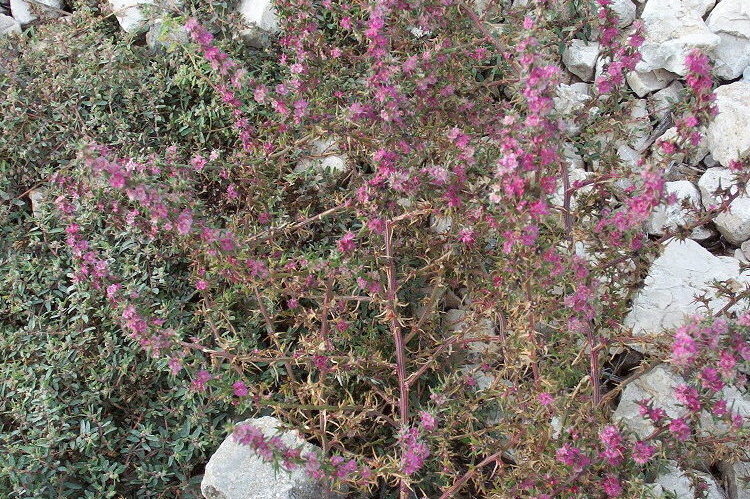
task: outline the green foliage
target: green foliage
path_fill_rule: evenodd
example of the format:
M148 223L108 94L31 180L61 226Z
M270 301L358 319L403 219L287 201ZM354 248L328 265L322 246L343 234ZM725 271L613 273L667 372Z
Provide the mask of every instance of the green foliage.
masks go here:
M95 140L126 150L163 149L175 142L205 148L224 148L236 141L225 125L229 119L199 67L177 53L157 54L125 37L113 18L103 18L95 6L76 1L76 13L68 21L37 26L13 41L1 40L4 72L0 72L0 224L0 442L0 497L176 497L192 486L202 467L223 436L222 428L232 409L188 390L184 383L175 381L162 361L154 361L123 333L104 296L72 281L70 256L64 245L65 235L51 215L53 199L48 195L41 218L31 216L28 189L46 186L49 176L72 163L83 145ZM152 298L152 305L183 326L179 333L188 336L201 328L200 321L184 311L195 290L187 282L189 267L180 252L123 229L109 227L98 238L99 247L126 264L116 269L136 290ZM80 222L102 228L102 220L96 206L91 206Z
M186 489L222 436L220 429L229 413L221 404L207 403L203 396L176 386L162 364L147 357L139 347L126 338L110 316L109 304L99 295L70 282L68 254L64 251L61 231L47 227L46 221L32 218L28 210L16 209L10 215L6 209L1 238L5 243L0 254L0 314L0 430L0 495L15 497L130 497L173 496ZM160 248L133 240L131 234L110 234L120 253L128 253L128 267L117 269L147 289L158 291L159 305L167 309L189 299L192 290L184 286L184 264L167 248Z

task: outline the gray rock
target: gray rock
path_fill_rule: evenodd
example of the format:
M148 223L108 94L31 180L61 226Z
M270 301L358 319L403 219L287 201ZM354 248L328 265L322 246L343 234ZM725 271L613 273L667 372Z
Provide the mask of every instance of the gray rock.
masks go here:
M273 464L262 459L252 448L236 442L230 434L211 457L205 469L205 474L200 487L205 499L318 499L336 497L320 483L307 475L302 468L290 472L283 469L275 470ZM286 431L279 434L280 420L266 416L241 422L251 424L261 430L266 437L279 436L285 445L296 448L303 447L302 455L320 450L302 439L296 431Z
M661 120L665 119L671 112L674 107L684 96L684 86L680 81L675 81L666 87L656 92L648 98L650 112L656 119Z
M663 69L657 69L649 71L633 71L626 74L626 79L629 85L640 99L650 93L664 88L677 78L677 75Z
M717 215L714 222L720 233L731 243L738 246L750 239L750 194L745 194L737 197L729 206L729 211ZM698 182L701 193L703 205L707 208L721 203L721 198L713 194L720 188L725 189L735 185L733 181L735 173L726 168L720 167L707 169ZM730 188L730 193L736 192L737 187Z
M461 337L465 339L497 336L493 322L487 318L472 318L467 310L453 309L447 311L443 318L443 322L445 330L451 333L461 333ZM466 343L466 349L469 359L480 361L487 353L491 353L499 351L499 343L492 341L477 341Z
M62 0L38 0L34 1L22 0L10 0L11 11L14 18L21 24L27 24L39 18L37 13L44 18L55 18L60 16L59 10L62 6ZM46 7L52 7L51 9Z
M32 213L35 218L39 218L42 214L44 209L44 202L47 197L47 193L45 189L34 189L29 192L29 197L31 204L32 209Z
M154 4L154 0L108 0L111 7L122 29L128 33L132 33L140 31L146 24L147 20L142 8L142 6Z
M719 36L721 40L714 53L715 66L714 73L721 78L728 80L734 79L742 75L743 71L750 63L750 3L746 0L722 0L712 11L706 22L709 29Z
M278 16L272 0L242 0L238 6L238 10L248 27L242 34L250 44L261 47L267 45L270 41L270 37L280 31Z
M661 204L653 210L646 227L649 234L660 236L664 234L665 230L671 231L694 222L696 219L694 215L701 208L701 198L699 190L695 185L688 181L682 180L683 181L666 182L665 187L667 195L676 195L676 202L673 204ZM685 203L692 207L692 210L682 206Z
M729 463L725 462L720 464L720 468L722 473L726 479L729 497L735 499L750 499L750 462L741 462Z
M678 468L676 462L670 461L666 472L660 475L656 478L655 483L661 486L664 492L670 492L678 498L687 498L698 497L696 489L694 491L690 477L692 475L698 477L708 486L705 497L708 499L724 499L727 497L722 490L716 481L711 475L696 471L692 471L688 473Z
M598 42L587 42L583 40L574 39L563 52L562 60L566 68L572 73L579 77L581 80L589 82L593 81L596 64L600 51L600 46Z
M619 404L613 414L613 420L619 422L632 431L640 438L644 438L653 432L655 428L650 421L643 418L639 413L639 407L636 402L645 399L653 399L653 406L664 410L669 418L679 417L685 414L686 410L679 406L674 396L674 387L685 383L684 379L665 364L661 364L638 378L624 388Z
M712 312L716 312L726 305L726 299L717 297L710 287L710 283L715 280L724 281L732 280L743 285L750 282L750 273L739 274L739 261L731 257L718 257L713 255L693 240L688 239L684 241L672 240L665 245L664 252L653 263L645 280L644 287L634 296L632 308L625 319L625 326L631 328L635 336L660 335L665 329L672 329L685 324L691 315L699 314L706 311L702 304L694 302L694 297L708 290L709 307ZM646 350L646 346L637 344L632 347L641 352ZM744 301L729 310L734 310L747 305Z
M618 27L623 28L629 26L636 18L636 5L630 0L612 0L614 1L609 5L613 12L617 15L619 20Z
M750 82L738 81L731 84L718 87L715 91L716 101L719 113L709 125L706 135L706 142L713 157L723 166L729 166L730 162L740 159L745 156L750 155Z
M177 47L187 44L189 41L189 36L184 26L177 26L165 23L163 20L157 20L150 26L146 36L146 41L148 46L153 50L159 52L172 50Z
M319 173L340 173L346 170L350 161L347 156L341 152L337 141L333 136L325 139L318 139L313 142L308 156L296 165L294 170L297 174L306 171L313 171Z
M0 37L12 33L21 33L21 27L19 22L12 17L0 14Z
M708 28L702 18L714 4L716 0L648 0L641 17L646 31L645 41L641 47L642 60L636 65L636 70L642 72L665 69L683 76L688 72L684 62L687 54L694 49L711 52L720 44L721 39Z

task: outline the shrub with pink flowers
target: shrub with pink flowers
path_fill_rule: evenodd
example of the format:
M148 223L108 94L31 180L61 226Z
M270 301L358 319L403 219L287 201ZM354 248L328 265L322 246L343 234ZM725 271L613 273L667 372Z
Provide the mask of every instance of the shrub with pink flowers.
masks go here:
M726 389L745 390L750 363L748 289L716 282L714 291L729 303L715 316L697 317L637 354L623 319L662 242L683 238L724 211L739 191L718 207L695 215L695 224L650 237L643 228L656 208L671 201L665 188L673 161L699 146L715 113L710 58L697 51L687 55L686 100L674 109L675 140L656 141L651 154L632 166L618 156L616 144L628 140L630 115L621 111L635 100L624 79L637 65L644 37L641 23L620 29L610 0L580 1L489 2L485 9L459 0L277 0L282 32L252 65L244 58L248 49L202 10L177 19L191 40L171 54L192 83L211 95L213 112L225 137L136 151L94 135L47 180L55 209L56 236L71 260L70 289L96 297L107 321L171 378L172 390L187 390L226 415L274 415L320 448L319 454L292 448L247 423L233 428L232 438L287 470L298 469L364 496L395 494L402 497L638 497L665 459L689 464L742 458L738 443L749 437L745 419L727 403ZM686 381L673 391L682 413L671 416L648 399L640 401L640 416L655 427L651 435L639 436L610 418L620 392L650 365L668 362ZM603 63L587 101L571 114L560 111L558 87L572 81L560 63L561 47L575 39L600 42ZM183 263L173 282L191 292L166 308L160 299L172 284L168 275L160 286L146 286L129 274L128 254L114 238L173 250ZM733 164L735 187L744 189L750 175L747 161ZM570 151L586 165L586 180L575 180Z

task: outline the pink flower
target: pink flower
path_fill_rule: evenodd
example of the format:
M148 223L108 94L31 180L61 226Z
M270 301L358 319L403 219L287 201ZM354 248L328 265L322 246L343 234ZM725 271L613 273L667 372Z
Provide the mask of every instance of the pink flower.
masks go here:
M669 430L678 440L683 441L687 440L691 434L691 429L683 418L676 418L670 421Z
M473 229L468 228L464 228L459 232L458 237L459 241L467 246L470 246L474 244L476 240L476 235Z
M168 362L168 366L172 374L175 375L179 373L182 368L182 362L179 358L171 357Z
M609 425L601 430L599 437L604 449L600 455L605 458L610 465L617 466L621 463L624 449L623 444L623 439L617 427Z
M345 254L351 253L356 248L355 235L352 231L348 231L338 242L337 244L339 251Z
M568 443L566 443L562 447L557 449L556 453L556 457L558 461L571 467L572 467L574 472L580 472L592 462L580 449L575 447Z
M202 156L198 154L197 153L190 161L190 163L192 167L195 171L201 171L205 166L207 162L207 160Z
M424 411L420 411L420 426L426 431L432 431L436 429L437 423L435 418L431 413Z
M244 397L248 395L249 391L245 383L241 381L236 381L232 386L234 395L238 397Z
M430 454L429 447L420 439L419 430L416 428L409 428L404 431L399 438L402 449L402 471L408 475L412 475L421 469L424 465L425 461Z
M208 282L205 280L201 279L196 282L195 286L197 290L202 291L207 289L208 287Z
M554 399L552 395L548 392L544 392L539 394L537 398L540 404L544 406L548 406L554 403Z
M675 332L672 348L672 362L679 366L686 366L692 363L697 355L698 349L697 345L693 337L687 332L689 331L688 327L681 327Z
M675 387L675 398L691 412L698 412L701 408L698 391L693 387L683 384L682 384Z
M702 387L711 390L715 392L720 391L724 387L724 383L722 380L718 370L714 368L710 367L706 367L701 371L700 376Z
M619 479L615 476L610 474L602 482L602 490L606 493L608 497L618 497L622 494L623 490L622 486Z
M178 218L176 222L176 226L177 230L180 235L186 235L190 232L193 222L192 213L187 209L182 211Z
M656 451L656 448L642 441L639 441L634 444L632 451L632 457L634 461L638 464L644 464L651 460Z
M201 392L205 391L207 382L214 378L208 371L204 370L200 370L196 372L196 375L191 385L192 389L198 392Z

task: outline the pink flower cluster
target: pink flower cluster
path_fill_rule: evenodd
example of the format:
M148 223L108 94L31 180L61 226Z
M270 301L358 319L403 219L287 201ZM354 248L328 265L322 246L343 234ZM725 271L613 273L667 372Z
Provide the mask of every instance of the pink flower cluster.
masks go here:
M370 474L370 470L365 466L359 467L354 459L346 459L341 456L333 456L325 462L313 451L303 452L304 447L293 447L285 444L279 436L266 436L262 430L250 423L243 423L235 426L232 436L237 443L249 446L264 460L268 462L280 461L285 470L303 469L311 478L319 479L328 476L343 479L358 473L365 480Z
M242 87L247 71L240 67L237 62L230 58L228 54L215 46L213 35L209 32L192 17L185 23L185 28L192 38L199 46L203 56L219 74L229 79L230 84L215 84L214 88L224 103L231 108L234 119L234 126L237 130L244 150L249 151L254 148L253 139L255 131L242 109L243 102L234 91Z
M576 447L569 443L565 443L562 447L558 448L556 452L556 457L559 462L571 467L573 471L577 473L582 471L591 464L591 460L580 448Z
M675 120L678 137L682 143L662 141L659 144L665 153L672 154L679 152L684 152L686 147L699 145L704 138L700 128L706 125L711 118L717 114L718 110L715 104L715 95L712 91L713 85L711 74L711 64L709 58L698 49L693 49L685 58L685 65L688 71L685 81L694 101L690 111Z
M420 436L420 432L418 428L408 428L402 432L399 438L402 450L402 470L406 475L411 475L419 471L424 465L426 460L430 454L429 448Z

